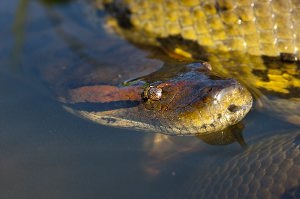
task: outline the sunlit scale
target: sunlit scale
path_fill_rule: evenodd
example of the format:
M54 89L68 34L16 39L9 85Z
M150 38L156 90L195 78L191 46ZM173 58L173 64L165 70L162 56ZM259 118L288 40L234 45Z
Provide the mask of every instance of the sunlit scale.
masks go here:
M242 50L251 54L258 55L263 54L271 56L277 56L282 52L297 54L297 50L300 46L298 39L292 36L293 32L298 32L299 26L292 17L291 12L296 13L300 13L300 8L294 7L292 1L279 0L270 2L256 1L251 1L233 2L228 0L222 1L215 0L203 1L181 1L161 1L159 5L155 1L149 2L145 5L141 5L140 1L128 1L127 4L132 13L131 18L133 23L137 29L143 29L145 23L149 21L152 25L150 30L158 36L167 37L168 35L181 34L183 38L195 41L200 45L211 47L215 46L216 41L226 44L230 50ZM260 43L252 42L246 38L253 37L258 37ZM240 31L233 34L229 30L233 28ZM206 39L214 39L214 42L202 42ZM217 36L222 29L222 35ZM222 10L221 14L217 9ZM197 22L204 22L198 25ZM252 26L256 28L248 29ZM176 22L171 25L170 22ZM216 2L219 7L216 7ZM246 48L251 45L251 48ZM178 22L180 24L174 25ZM228 42L230 40L235 42Z

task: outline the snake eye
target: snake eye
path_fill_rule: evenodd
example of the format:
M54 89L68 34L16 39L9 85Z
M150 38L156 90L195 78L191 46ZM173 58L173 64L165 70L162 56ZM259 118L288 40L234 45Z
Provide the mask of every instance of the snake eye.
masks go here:
M147 87L144 91L143 96L145 99L149 99L155 101L157 101L161 99L162 95L162 90L163 89L152 86Z

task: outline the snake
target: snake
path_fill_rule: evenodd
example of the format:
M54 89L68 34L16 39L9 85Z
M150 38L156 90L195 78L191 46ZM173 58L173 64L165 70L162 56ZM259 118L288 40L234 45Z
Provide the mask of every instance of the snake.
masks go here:
M71 112L102 124L146 131L156 131L171 135L186 135L205 134L221 130L241 120L248 113L253 100L247 89L259 100L278 116L294 124L299 125L299 65L297 16L300 8L295 1L265 1L243 0L234 2L229 0L173 1L162 0L158 1L116 0L114 1L98 1L95 6L106 13L106 26L114 32L138 46L142 44L157 47L174 59L157 71L125 81L107 85L85 86L72 89L61 99L65 104L65 108ZM194 198L299 198L299 130L292 132L285 132L261 139L224 163L214 165L213 169L188 183L189 194ZM83 111L72 106L85 103L100 104L109 111ZM112 82L120 77L112 78L107 72L105 81ZM223 117L227 118L218 124L214 122ZM100 71L110 71L103 66ZM169 96L176 96L170 102ZM113 109L108 106L114 104Z
M132 66L127 59L136 59L135 52L126 57L127 73L122 71L124 64L115 70L109 64L98 69L103 75L99 85L73 86L62 100L67 110L83 117L102 124L127 128L134 128L145 131L162 132L169 135L189 135L201 132L205 134L217 128L221 129L229 123L235 123L242 119L249 110L252 103L251 93L257 101L261 99L264 106L275 116L297 125L299 124L299 77L297 15L299 8L296 1L259 1L249 0L232 1L226 0L176 1L143 1L133 0L97 2L96 7L105 13L106 21L104 26L138 46L142 44L153 46L163 50L172 60L159 55L168 61L161 69L148 70L146 74L140 71L145 69L140 62ZM290 132L284 131L259 138L253 143L249 143L246 149L223 162L218 161L205 171L198 170L191 176L191 180L182 184L189 190L183 198L299 198L300 171L299 148L300 129ZM210 123L218 119L219 115L233 115L233 119L224 119L225 124ZM168 96L177 96L173 93L188 93L192 95L178 95L177 99L170 104ZM45 35L34 29L36 38L44 42ZM85 37L92 36L76 26L75 31ZM82 110L77 105L92 104L91 110ZM60 59L71 57L55 48ZM125 62L122 56L124 52L117 44L120 62ZM54 81L49 77L52 85L57 86L53 82L71 77L59 76ZM200 117L198 112L193 112L199 105L203 108ZM104 111L96 111L94 106L101 104ZM98 71L93 70L92 75L88 76L90 82ZM217 95L218 103L225 104L216 106L213 99ZM204 122L198 118L207 118L208 124L204 127ZM57 46L61 40L49 40ZM100 42L101 48L105 48L105 43ZM185 107L180 109L168 109L173 107ZM64 66L67 61L63 60L60 64ZM41 58L43 63L48 54ZM215 106L203 106L211 103ZM181 120L174 116L183 116ZM211 143L211 137L205 141ZM96 37L91 37L86 40L91 40ZM51 68L56 68L50 62ZM138 73L132 76L128 73ZM74 70L78 65L69 69ZM92 40L95 45L100 44ZM242 110L242 115L237 114ZM113 110L109 105L113 104ZM206 163L200 163L200 167ZM94 57L102 56L98 54Z

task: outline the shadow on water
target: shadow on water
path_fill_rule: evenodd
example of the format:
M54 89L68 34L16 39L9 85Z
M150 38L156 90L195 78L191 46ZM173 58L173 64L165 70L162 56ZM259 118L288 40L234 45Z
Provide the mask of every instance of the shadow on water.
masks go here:
M88 32L94 29L93 25L84 24L91 29L86 31L77 27L80 22L72 20L71 16L84 19L85 14L80 6L69 1L54 1L46 0L40 2L20 0L16 9L11 3L7 6L6 16L16 20L12 26L14 37L8 36L11 30L6 31L7 39L13 40L6 45L13 44L11 61L1 56L0 65L20 71L17 78L1 68L0 77L0 92L5 94L0 100L0 147L0 185L0 198L146 198L183 198L199 189L198 183L205 182L204 177L217 189L224 185L213 183L215 175L224 176L219 166L230 164L237 160L251 164L257 160L244 158L243 153L253 155L257 151L263 155L260 147L266 138L273 136L280 136L290 133L292 138L299 133L294 131L297 127L270 116L254 108L240 126L224 140L224 134L219 134L219 139L207 137L199 139L194 137L175 137L122 130L97 125L73 116L64 111L54 97L53 91L62 87L77 87L78 81L85 85L97 83L99 74L105 73L108 82L112 80L108 68L112 66L108 60L118 56L117 64L134 63L131 67L139 72L138 77L154 71L148 67L135 68L143 62L133 56L123 56L135 51L124 42L117 39L108 44L109 50L98 49L97 46L104 45L103 41L97 41L97 35ZM294 183L289 182L289 189L283 196L297 191L300 184L298 176L293 179L289 176ZM115 81L127 80L130 75L120 69L121 77ZM299 146L297 142L294 148L284 148L287 154L297 154L294 149ZM216 144L234 143L230 145L210 146L203 142L211 143ZM232 179L235 179L234 168L239 169L239 163L236 163L232 171ZM268 169L268 164L253 165ZM150 60L150 66L161 62ZM274 138L274 144L282 144L279 140ZM149 53L137 52L148 58ZM250 148L244 149L238 143L239 141L243 147L247 144ZM246 170L239 175L249 176ZM236 185L236 189L242 193L243 189ZM85 38L77 37L84 32ZM279 154L275 159L283 159ZM220 173L214 174L216 167ZM240 137L242 131L245 141ZM110 55L110 51L119 53ZM106 34L96 29L101 35ZM249 173L261 170L254 169ZM3 49L11 49L7 45ZM287 142L296 143L292 140Z

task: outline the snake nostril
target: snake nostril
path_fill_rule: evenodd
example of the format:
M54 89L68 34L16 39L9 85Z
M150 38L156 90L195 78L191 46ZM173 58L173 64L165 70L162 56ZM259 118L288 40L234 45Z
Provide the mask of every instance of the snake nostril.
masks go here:
M241 107L234 104L231 104L227 109L231 112L233 113L239 110L240 110Z

